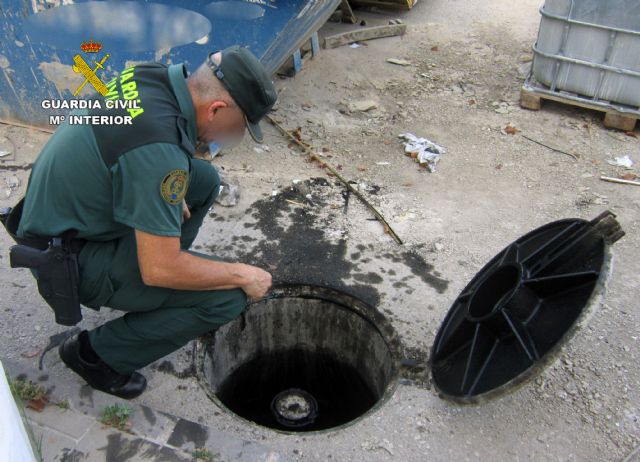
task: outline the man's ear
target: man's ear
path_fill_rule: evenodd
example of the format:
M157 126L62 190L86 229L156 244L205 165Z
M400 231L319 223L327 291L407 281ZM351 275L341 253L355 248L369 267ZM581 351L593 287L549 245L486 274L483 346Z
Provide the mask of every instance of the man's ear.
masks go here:
M223 101L218 100L212 102L207 109L207 116L210 123L218 109L228 107L227 103Z

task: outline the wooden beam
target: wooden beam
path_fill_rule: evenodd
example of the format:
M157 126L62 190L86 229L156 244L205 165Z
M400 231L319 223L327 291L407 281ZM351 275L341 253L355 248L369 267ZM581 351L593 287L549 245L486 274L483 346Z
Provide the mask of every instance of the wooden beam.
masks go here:
M365 28L325 37L324 42L324 48L334 48L351 43L386 37L402 35L406 32L406 24L395 24L391 25L377 26Z
M409 10L415 5L416 1L412 0L399 0L395 1L365 0L348 0L355 5L359 5L366 6L384 8L382 9Z

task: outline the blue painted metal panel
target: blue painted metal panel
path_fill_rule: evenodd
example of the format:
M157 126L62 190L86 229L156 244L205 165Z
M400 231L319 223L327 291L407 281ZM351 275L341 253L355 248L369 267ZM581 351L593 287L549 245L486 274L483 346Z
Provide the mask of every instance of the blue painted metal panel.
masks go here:
M42 109L42 99L70 99L80 77L72 69L74 55L81 54L91 68L95 67L91 60L97 61L109 53L103 69L96 73L104 83L130 64L145 61L176 63L183 62L193 71L210 52L235 44L247 46L256 54L272 74L327 20L341 0L217 0L182 2L175 0L158 0L154 2L117 0L94 2L79 0L67 5L68 0L60 0L57 6L43 0L0 0L0 117L36 124L47 124L49 114L58 114L66 111ZM80 44L91 39L104 47L96 54L82 53Z

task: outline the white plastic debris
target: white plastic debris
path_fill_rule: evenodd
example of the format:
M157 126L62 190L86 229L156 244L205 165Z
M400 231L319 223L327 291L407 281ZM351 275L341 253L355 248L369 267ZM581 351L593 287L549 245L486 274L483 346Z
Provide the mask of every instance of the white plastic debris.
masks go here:
M229 178L227 174L222 170L215 166L214 166L218 172L220 179L220 187L218 195L215 200L215 202L223 206L228 207L235 206L239 202L240 196L240 188L238 183L233 179Z
M254 147L254 152L255 152L259 154L266 152L270 152L270 150L269 146L262 144L261 144Z
M7 138L3 136L0 136L0 158L3 158L8 156L14 153L15 149L15 147L10 139Z
M362 46L362 45L357 42L353 42L355 43L349 44L350 48L358 48Z
M16 191L20 185L20 181L18 177L14 176L9 176L11 177L5 178L6 186L7 184L7 189L5 190L5 194L6 198L9 198L12 194L12 193Z
M399 134L399 138L406 140L403 144L404 145L406 154L412 157L415 155L415 159L421 166L425 167L431 172L435 172L436 166L440 159L442 154L446 153L445 148L425 138L415 136L414 134L409 133Z
M632 159L631 159L629 155L626 155L622 157L617 157L613 160L608 160L607 162L611 165L619 167L631 168L632 167L634 163Z

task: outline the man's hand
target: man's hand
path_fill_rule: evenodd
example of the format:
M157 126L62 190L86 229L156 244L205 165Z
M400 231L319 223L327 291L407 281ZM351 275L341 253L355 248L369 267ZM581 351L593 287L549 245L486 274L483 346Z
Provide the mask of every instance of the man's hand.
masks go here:
M241 263L232 263L207 259L181 250L179 237L171 237L154 235L136 229L137 255L141 276L145 285L184 290L219 290L237 288L242 288L250 299L259 299L266 294L272 283L271 274L257 267Z
M254 266L248 265L243 265L245 268L246 274L248 278L248 283L243 286L242 288L250 299L255 300L259 299L265 296L272 283L272 275L266 271Z

